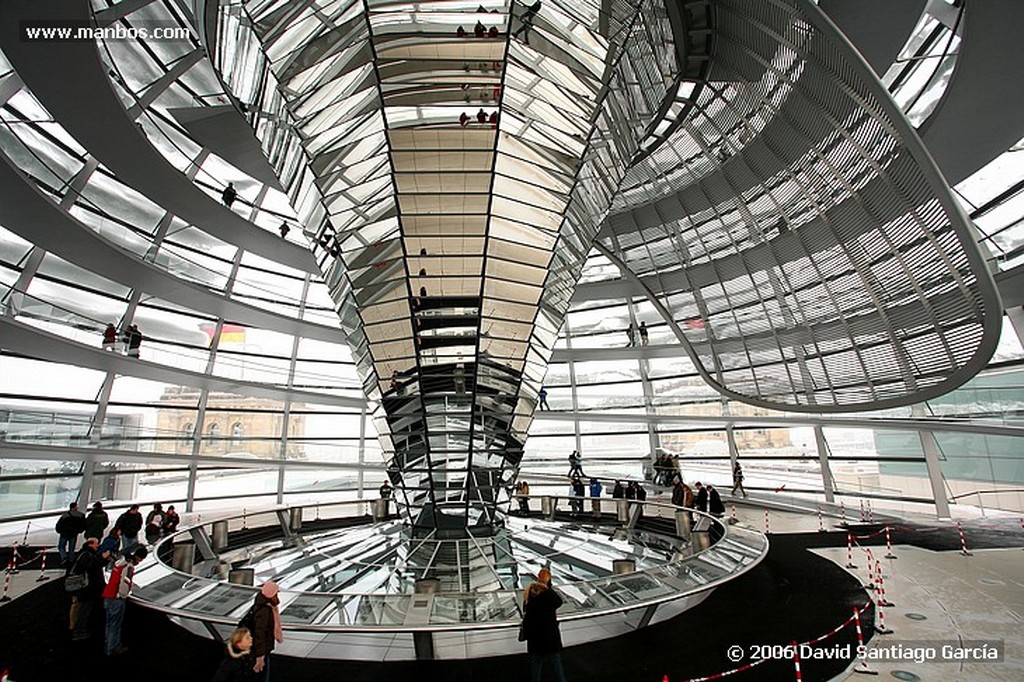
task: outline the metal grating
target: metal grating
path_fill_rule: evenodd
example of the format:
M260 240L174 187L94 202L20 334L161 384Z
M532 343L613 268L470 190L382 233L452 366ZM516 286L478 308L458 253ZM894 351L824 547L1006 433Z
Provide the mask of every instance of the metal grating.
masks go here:
M814 6L803 1L713 2L715 43L710 72L693 113L665 143L631 170L608 224L627 264L666 305L703 376L724 393L760 406L811 411L843 411L909 404L952 390L984 366L996 346L1002 309L967 222L919 141L868 67Z

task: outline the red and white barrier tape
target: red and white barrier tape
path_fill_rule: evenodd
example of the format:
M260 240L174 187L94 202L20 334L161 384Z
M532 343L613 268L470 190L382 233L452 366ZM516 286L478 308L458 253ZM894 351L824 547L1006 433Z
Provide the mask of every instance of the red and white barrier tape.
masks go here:
M720 672L713 675L697 678L688 678L680 682L706 682L723 678L752 668L771 659L759 659L752 662L727 671ZM791 646L797 648L802 644L815 644L823 641L837 634L849 625L855 621L855 616L851 616L833 629L822 635L803 643L792 642ZM870 600L859 607L858 611L862 611L872 604Z

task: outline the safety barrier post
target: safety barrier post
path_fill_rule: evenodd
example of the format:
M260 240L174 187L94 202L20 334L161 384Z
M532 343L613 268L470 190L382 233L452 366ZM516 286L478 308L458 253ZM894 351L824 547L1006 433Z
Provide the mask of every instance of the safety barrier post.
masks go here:
M961 521L957 520L957 525L961 547L961 554L964 556L973 556L973 553L968 550L964 533Z
M841 525L847 525L847 519L846 514L845 505L843 500L841 500L840 505Z
M826 532L823 523L823 519L822 512L820 504L817 506L818 528L818 532Z
M848 538L848 562L846 566L847 569L853 569L857 568L852 559L852 551L853 537L852 533L848 532L847 534Z
M895 559L898 557L892 553L892 548L891 538L890 531L890 526L887 524L885 527L885 532L886 544L887 552L884 558L891 559Z
M853 609L855 626L858 646L857 650L860 657L860 661L854 668L854 672L862 674L874 675L878 675L878 671L872 669L867 665L865 649L860 619L860 610L855 606Z
M11 597L9 595L11 576L12 562L9 561L4 581L2 596L0 596L0 602L4 602L11 601Z
M802 676L800 664L799 649L799 645L794 639L791 644L793 648L793 652L795 671L795 678L796 682L802 682Z
M876 581L876 588L879 600L881 605L888 608L894 607L895 604L887 600L884 584L884 579L881 562L876 561L875 567L877 576Z
M876 602L875 602L877 617L875 625L876 632L881 635L893 634L893 630L886 627L885 623L883 606L884 606L880 599L879 600L876 594Z
M36 581L37 582L42 582L48 579L48 576L45 575L46 567L46 548L40 549L41 557L41 563L40 574Z
M871 590L873 593L877 589L874 572L875 570L875 561L872 553L869 548L863 548L866 554L866 560L868 576L868 582L862 586L866 589Z
M764 531L766 535L770 534L770 525L769 510L766 508L764 511Z

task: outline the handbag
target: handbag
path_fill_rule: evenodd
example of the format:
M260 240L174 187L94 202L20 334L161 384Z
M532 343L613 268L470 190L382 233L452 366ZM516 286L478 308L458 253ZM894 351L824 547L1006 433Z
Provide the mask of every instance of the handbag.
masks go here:
M66 576L64 586L66 592L77 592L88 586L88 579L87 575L83 573L79 574L71 573Z
M88 587L88 577L86 572L79 570L83 555L85 554L80 554L74 563L70 571L65 577L64 587L66 592L76 592Z
M520 642L526 641L525 621L520 623L517 640Z

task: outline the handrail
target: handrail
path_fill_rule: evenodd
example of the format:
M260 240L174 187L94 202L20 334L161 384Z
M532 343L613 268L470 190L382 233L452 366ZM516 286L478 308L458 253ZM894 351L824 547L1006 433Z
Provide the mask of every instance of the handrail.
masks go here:
M590 580L573 582L573 586L611 584L672 566L700 562L701 567L722 567L704 558L725 551L744 555L745 563L733 556L730 561L741 564L738 569L690 589L674 590L667 594L615 606L577 611L558 618L564 622L620 613L646 608L674 601L715 588L751 569L765 557L768 547L767 538L753 529L739 525L730 527L708 514L695 510L686 510L709 519L722 530L722 536L713 544L690 555L662 565L619 576L613 575ZM511 600L516 607L516 616L470 623L436 623L429 625L395 624L384 625L328 624L311 624L288 621L286 615L281 627L288 630L326 632L399 633L443 631L447 632L487 629L507 629L518 627L520 620L518 612L519 589L476 593L446 592L436 595L461 600ZM210 624L235 625L238 617L205 614L159 603L140 597L145 591L147 572L159 569L159 580L169 575L178 575L183 581L181 587L200 585L211 589L220 585L254 595L259 588L232 584L217 580L189 575L170 567L155 558L177 538L191 534L191 530L212 523L208 520L202 524L181 529L175 534L160 541L151 556L136 573L136 584L141 587L132 598L147 607L188 620L196 620ZM293 599L302 598L304 604L311 599L323 599L325 607L339 599L354 600L368 598L376 599L405 600L413 595L406 593L390 594L346 592L314 592L282 589L282 612L286 614L288 605ZM354 506L365 515L370 502L363 500L315 506L321 511L328 507L348 508ZM676 511L685 509L667 503L629 501L633 505L642 504L645 508ZM258 514L286 512L297 507L280 506L262 510ZM220 522L243 519L240 513L215 519ZM568 496L543 496L564 500L572 499ZM251 524L255 513L251 512L246 516ZM315 505L303 505L297 508L309 508Z
M43 316L19 311L12 313L17 317L59 325L71 331L71 336L64 337L78 343L86 343L75 332L88 332L94 341L99 339L107 323L63 307L17 288L0 284L0 301L6 302L5 309L11 310L9 299L14 295L50 308L64 314L59 317L52 315ZM223 369L234 369L243 376L247 371L265 373L276 372L280 374L277 385L284 388L291 378L293 389L308 384L316 385L325 381L333 381L332 376L281 368L278 364L270 365L242 358L237 364L229 361L238 355L229 350L218 349L217 361L214 365L214 371L210 376L236 378ZM200 355L192 356L184 354L183 350L201 351L200 347L162 340L146 336L144 348L148 359L170 368L185 369L181 363L190 359L206 363L209 356L209 349ZM341 390L362 391L362 386L357 380L347 383L331 383L329 387L332 391ZM272 386L276 383L265 378L260 381ZM164 349L162 345L169 345L171 349ZM297 358L301 362L309 362L301 358ZM22 303L17 308L25 308Z
M208 279L191 274L185 269L175 270L155 256L141 255L116 242L110 240L86 223L86 227L110 243L110 247L119 249L142 261L175 277L205 288L218 295L227 295L223 288L218 288L210 282L228 279L228 274L211 268L199 261L186 257L179 251L162 251L168 258L181 260L195 271L209 275ZM108 218L108 211L84 194L86 188L78 189L70 184L73 177L64 177L64 169L56 167L39 154L35 148L22 139L10 121L2 121L10 133L38 163L55 177L63 181L62 188L75 195L76 203L94 210L100 219L115 223L135 237L149 244L151 249L156 245L151 235L113 218ZM241 285L263 294L276 303L297 308L303 304L301 300L284 296L280 293L263 287L258 280L236 279L235 286ZM26 171L26 175L46 193L50 189L43 180ZM169 239L164 244L180 249L190 249L188 245ZM316 312L327 318L334 309L313 307ZM237 302L244 302L248 299L260 300L256 296L236 295ZM115 176L109 175L109 179L119 185L128 186ZM224 262L225 266L230 266L230 262Z

